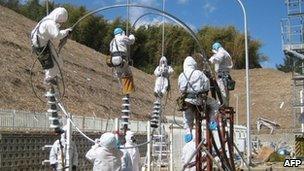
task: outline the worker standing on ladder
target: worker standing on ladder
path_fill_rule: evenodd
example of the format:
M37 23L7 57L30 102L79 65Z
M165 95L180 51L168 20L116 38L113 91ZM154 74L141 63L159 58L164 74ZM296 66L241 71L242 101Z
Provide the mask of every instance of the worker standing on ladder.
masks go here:
M51 42L51 40L56 39L63 39L73 30L70 28L63 30L59 29L61 25L67 21L68 17L68 13L66 9L61 7L58 7L52 11L49 15L43 18L36 26L31 33L31 42L33 50L38 57L39 62L40 62L45 73L44 84L57 84L56 78L59 73L59 67L61 67L63 63L62 59L58 55L55 48Z
M184 123L184 128L186 132L184 139L186 143L191 141L193 136L192 133L193 124L195 115L201 108L203 104L203 101L205 101L206 105L211 109L209 114L211 118L210 129L216 129L217 125L215 120L215 116L218 112L219 106L218 102L212 98L206 96L210 88L210 84L209 80L204 73L197 69L197 64L195 60L189 55L184 61L183 66L183 72L179 76L178 80L178 84L180 92L186 95L185 102L187 106L183 113Z
M224 49L220 43L217 42L212 45L212 51L214 54L209 60L210 62L214 64L214 68L217 75L217 83L220 89L222 97L223 102L222 103L223 106L229 106L229 90L233 90L235 82L231 79L230 72L231 68L233 67L233 63L230 54Z
M128 36L126 36L124 31L120 28L119 27L114 29L114 37L110 44L111 59L107 60L107 65L110 67L115 67L116 71L115 71L116 76L122 81L122 90L125 95L132 93L135 89L132 72L131 73L131 69L129 66L129 60L127 56L127 52L128 46L134 44L135 40L135 38L132 34Z
M67 135L66 130L67 132L67 126L63 127L64 132L65 131L62 135L61 133L61 137L58 141L57 139L52 146L49 157L51 167L53 170L54 171L62 171L66 170L62 168L65 168L69 166L66 166L67 160L66 155L67 157L67 152L69 151L66 146L67 146ZM71 141L70 147L71 161L70 159L72 166L72 171L76 171L76 169L78 165L78 154L76 146L77 145L73 142L75 141Z
M159 66L155 69L154 74L157 77L155 82L154 93L156 97L162 98L170 89L170 84L169 77L174 71L172 67L167 64L167 58L164 56L162 56L159 63Z

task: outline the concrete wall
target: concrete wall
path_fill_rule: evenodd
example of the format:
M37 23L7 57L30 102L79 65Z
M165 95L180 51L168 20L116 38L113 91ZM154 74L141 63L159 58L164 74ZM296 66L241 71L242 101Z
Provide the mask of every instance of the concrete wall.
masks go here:
M51 145L58 138L53 133L49 132L14 132L0 132L0 171L45 171L50 170L49 165L50 164L42 165L42 161L48 158L50 149L42 150L43 145ZM83 171L92 169L93 164L85 159L85 154L91 147L92 143L78 134L74 134L73 139L75 142L78 150L79 156L79 170ZM140 144L141 143L146 141L146 135L142 135L138 134L136 137ZM88 136L93 139L100 137L101 133L98 132L94 133L87 133ZM140 152L143 157L146 153L146 146L140 147Z

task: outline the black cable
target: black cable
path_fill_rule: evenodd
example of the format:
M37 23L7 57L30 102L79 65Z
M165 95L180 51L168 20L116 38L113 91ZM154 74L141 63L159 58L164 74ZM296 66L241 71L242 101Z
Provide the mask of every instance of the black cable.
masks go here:
M33 83L33 70L38 60L42 55L46 49L48 45L46 46L45 46L41 53L38 54L33 63L30 69L30 80L31 88L34 94L41 102L46 103L47 101L41 99L38 95L35 89L35 87ZM57 87L59 91L59 97L61 97L56 100L59 102L63 99L63 98L65 94L66 89L65 88L65 83L62 70L58 62L55 57L54 58L52 54L51 56L53 61L54 60L57 66L61 77L63 89L62 95L61 96L60 90L60 86L58 85ZM55 48L53 49L58 57L59 57L59 53L57 52ZM50 42L53 47L55 46ZM52 53L51 50L50 48L50 53ZM59 82L56 83L59 84Z

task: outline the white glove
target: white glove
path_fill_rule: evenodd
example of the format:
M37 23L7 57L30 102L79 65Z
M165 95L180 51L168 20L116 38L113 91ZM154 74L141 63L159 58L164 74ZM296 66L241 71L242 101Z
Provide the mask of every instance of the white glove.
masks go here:
M66 29L65 30L69 32L73 31L73 27L72 29L71 27Z
M95 144L99 144L100 142L100 138L99 140L98 138L94 140Z
M135 36L132 34L130 34L129 37L129 39L134 40L135 40Z
M65 37L74 29L70 28L68 28L66 29L61 31L62 34L63 32L64 37Z

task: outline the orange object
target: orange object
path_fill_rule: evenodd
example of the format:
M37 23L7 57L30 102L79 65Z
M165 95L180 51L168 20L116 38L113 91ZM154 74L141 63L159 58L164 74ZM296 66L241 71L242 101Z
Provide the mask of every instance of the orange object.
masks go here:
M135 91L135 87L133 79L133 78L132 74L131 76L126 76L121 78L122 82L122 90L124 95L129 94Z

